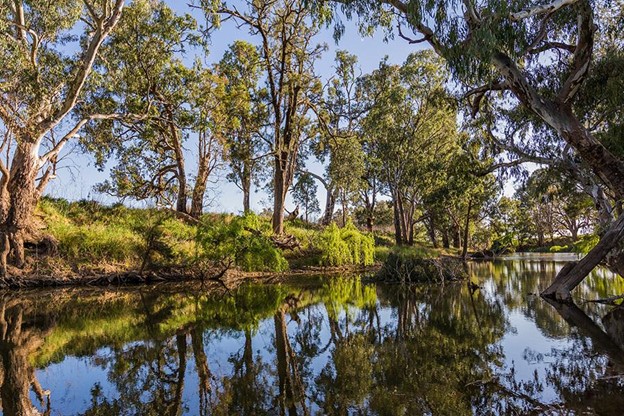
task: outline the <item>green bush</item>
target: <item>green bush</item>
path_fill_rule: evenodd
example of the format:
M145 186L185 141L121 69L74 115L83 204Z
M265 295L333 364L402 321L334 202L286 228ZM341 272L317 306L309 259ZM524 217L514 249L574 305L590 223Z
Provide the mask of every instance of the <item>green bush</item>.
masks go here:
M348 222L345 227L340 230L334 222L324 229L318 238L317 247L321 252L320 265L329 266L358 265L371 265L374 261L374 256L375 246L373 237L360 232L351 222Z
M252 213L248 213L241 217L223 218L223 221L214 221L200 226L198 233L197 240L202 250L201 259L220 266L234 265L245 271L285 271L288 267L288 263L279 249L275 248L270 238L271 229L269 223L261 220L258 216Z
M445 281L450 281L466 279L468 275L465 269L464 264L460 259L446 257L435 258L423 257L419 252L395 250L388 257L376 277L378 281L397 283L441 283Z
M492 244L491 249L495 254L504 254L513 253L517 250L519 243L514 233L506 233L494 240Z
M565 246L554 245L549 248L549 252L554 253L561 253L570 252L572 251L570 247L570 246L567 245Z
M575 253L579 253L586 254L597 245L600 239L599 235L593 234L588 235L584 235L578 240L574 243L573 250Z

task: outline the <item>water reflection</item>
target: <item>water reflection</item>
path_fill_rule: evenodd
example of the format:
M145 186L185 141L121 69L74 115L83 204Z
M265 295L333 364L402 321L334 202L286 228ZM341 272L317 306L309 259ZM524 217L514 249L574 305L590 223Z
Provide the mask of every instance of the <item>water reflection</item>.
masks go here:
M103 292L82 290L4 294L0 310L1 399L3 415L68 414L95 415L259 415L370 414L384 415L541 414L575 413L620 414L624 401L624 308L583 301L623 293L621 280L603 271L596 272L578 292L578 305L549 304L536 295L563 265L559 257L530 257L472 264L472 282L442 286L371 286L354 277L315 279L311 282L259 286L247 285L228 293L217 287L169 286Z

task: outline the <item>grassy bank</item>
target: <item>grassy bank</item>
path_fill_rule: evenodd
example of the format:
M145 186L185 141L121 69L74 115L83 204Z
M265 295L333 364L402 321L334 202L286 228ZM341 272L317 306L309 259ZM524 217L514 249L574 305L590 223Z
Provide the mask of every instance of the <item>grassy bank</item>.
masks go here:
M208 275L227 269L249 272L282 272L310 267L360 267L372 265L375 261L375 242L372 236L360 231L352 224L339 228L333 224L324 228L297 220L287 223L286 232L292 240L292 249L282 249L272 236L270 218L255 215L207 214L197 220L167 210L129 208L123 205L104 206L92 201L69 202L61 199L43 198L37 209L40 233L49 235L56 244L56 251L44 253L41 248L30 247L29 266L23 273L31 275L66 277L131 272L141 274L155 271L169 273Z

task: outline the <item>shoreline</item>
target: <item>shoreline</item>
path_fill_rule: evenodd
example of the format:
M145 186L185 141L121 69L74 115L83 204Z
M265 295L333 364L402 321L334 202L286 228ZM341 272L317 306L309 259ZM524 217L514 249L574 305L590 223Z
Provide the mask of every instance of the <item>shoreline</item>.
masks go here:
M8 276L0 280L0 290L8 290L81 287L117 287L152 286L159 283L210 282L219 284L229 290L229 285L236 286L245 281L256 280L269 284L278 282L294 277L326 275L334 275L344 273L359 273L376 272L382 267L381 263L370 266L308 267L301 269L294 269L283 272L247 272L235 269L230 269L209 275L185 271L165 270L140 273L136 271L127 271L107 272L96 274L83 274L77 273L63 277L56 277L49 275L25 274L21 276Z

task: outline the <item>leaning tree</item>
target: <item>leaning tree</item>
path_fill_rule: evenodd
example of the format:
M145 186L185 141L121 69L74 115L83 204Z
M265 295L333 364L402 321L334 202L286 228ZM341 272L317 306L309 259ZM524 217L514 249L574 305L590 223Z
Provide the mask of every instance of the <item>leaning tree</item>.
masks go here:
M583 83L591 72L596 28L594 11L610 10L604 5L609 1L571 0L555 0L551 2L521 0L511 4L494 0L475 1L467 0L460 2L445 0L422 1L418 0L343 0L337 2L347 18L356 13L365 29L383 25L398 24L398 35L412 44L427 43L440 55L445 58L455 77L467 87L466 96L477 111L492 94L501 94L512 102L520 103L561 137L577 157L619 201L624 197L624 159L616 155L591 132L574 110L574 102ZM620 215L604 233L600 241L586 257L561 271L552 285L542 294L562 300L571 300L570 291L617 246L624 234L624 216ZM405 34L406 27L411 33Z

